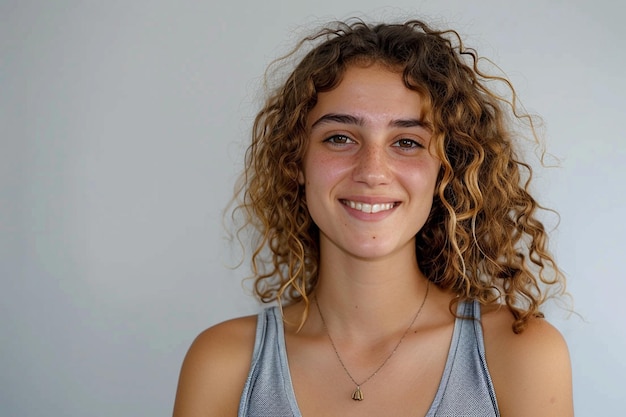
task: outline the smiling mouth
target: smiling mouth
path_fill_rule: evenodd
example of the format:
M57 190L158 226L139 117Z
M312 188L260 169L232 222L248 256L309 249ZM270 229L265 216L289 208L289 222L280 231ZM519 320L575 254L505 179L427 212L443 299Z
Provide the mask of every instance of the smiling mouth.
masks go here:
M392 203L377 203L373 204L358 202L347 200L341 200L342 204L343 204L351 208L362 212L371 214L372 213L376 213L384 211L390 210L398 204L394 202Z

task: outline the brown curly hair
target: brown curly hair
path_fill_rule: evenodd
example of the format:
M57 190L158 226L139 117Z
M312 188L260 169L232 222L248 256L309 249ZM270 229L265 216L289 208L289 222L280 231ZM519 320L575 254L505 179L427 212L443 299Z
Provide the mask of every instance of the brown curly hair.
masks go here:
M548 287L564 292L564 279L547 247L548 235L537 214L541 207L528 191L533 169L517 155L515 121L524 121L533 140L537 141L532 116L518 111L515 91L506 78L487 74L479 68L480 59L474 49L465 48L458 33L452 30L438 31L418 19L396 24L366 24L360 19L332 24L302 40L288 57L292 58L307 44L314 44L282 83L272 91L254 121L251 143L246 152L246 164L237 193L240 199L234 213L243 212L245 226L253 226L259 234L252 255L255 294L262 302L309 302L308 296L316 286L319 257L319 231L308 213L298 175L307 146L307 116L316 103L318 93L331 90L340 82L347 66L357 63L377 62L401 71L406 87L419 93L427 103L427 112L433 128L434 153L442 162L432 209L427 222L417 235L416 248L420 269L431 282L458 295L456 300L475 299L484 304L504 302L515 316L513 331L521 333L530 317L541 316L539 309L549 293ZM508 98L489 89L486 83L495 81L508 88Z

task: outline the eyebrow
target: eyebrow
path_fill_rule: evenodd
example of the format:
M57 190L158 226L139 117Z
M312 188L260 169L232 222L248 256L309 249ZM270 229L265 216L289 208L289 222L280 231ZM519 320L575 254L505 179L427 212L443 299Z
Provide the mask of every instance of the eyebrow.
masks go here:
M334 122L342 124L348 124L352 125L363 126L366 124L363 118L347 114L342 114L330 113L324 115L315 121L311 126L312 129L319 125Z
M321 124L334 122L336 123L360 126L366 126L366 120L357 116L346 114L328 113L316 120L311 126L312 129ZM430 123L416 118L411 118L407 119L395 119L389 122L389 126L403 128L421 127L428 130L432 130Z

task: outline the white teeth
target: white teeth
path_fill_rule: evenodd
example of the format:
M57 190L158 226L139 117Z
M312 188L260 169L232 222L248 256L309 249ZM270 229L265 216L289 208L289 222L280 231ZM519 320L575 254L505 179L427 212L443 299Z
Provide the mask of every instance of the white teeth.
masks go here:
M389 210L394 207L394 203L390 203L372 204L357 202L346 200L345 203L350 207L357 210L361 211L365 213L377 213L382 211Z

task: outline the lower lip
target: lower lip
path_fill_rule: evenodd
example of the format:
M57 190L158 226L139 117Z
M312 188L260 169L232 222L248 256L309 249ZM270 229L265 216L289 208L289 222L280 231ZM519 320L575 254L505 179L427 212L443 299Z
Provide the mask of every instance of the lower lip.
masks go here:
M360 220L367 221L377 221L381 220L385 218L395 211L395 210L399 205L397 202L391 209L387 210L380 211L376 213L367 213L353 208L343 203L341 204L351 216Z

